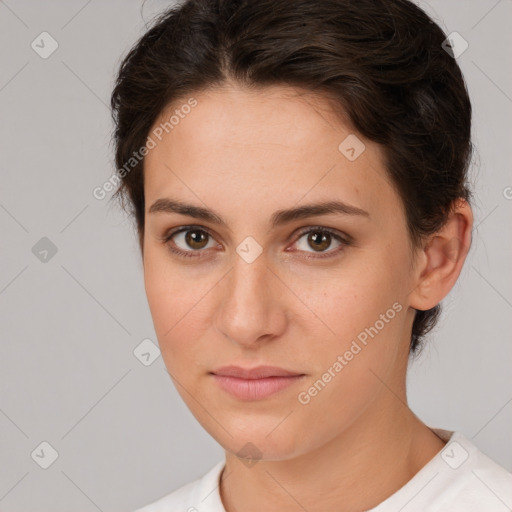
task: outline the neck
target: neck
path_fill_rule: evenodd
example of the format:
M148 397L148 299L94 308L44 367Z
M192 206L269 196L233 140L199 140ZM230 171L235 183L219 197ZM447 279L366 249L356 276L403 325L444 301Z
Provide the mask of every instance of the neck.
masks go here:
M221 477L220 492L226 512L256 512L260 511L275 512L297 507L313 512L332 510L351 512L371 509L393 494L404 485L443 448L445 443L415 416L406 404L394 394L388 392L378 406L368 409L356 422L333 439L314 450L291 459L275 461L261 460L249 467L230 452L226 452L226 465Z

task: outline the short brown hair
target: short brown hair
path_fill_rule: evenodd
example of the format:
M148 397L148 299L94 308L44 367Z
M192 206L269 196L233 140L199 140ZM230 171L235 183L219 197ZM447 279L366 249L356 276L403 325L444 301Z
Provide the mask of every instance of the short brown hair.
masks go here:
M111 98L114 123L115 162L118 169L122 168L135 152L145 145L149 131L160 114L172 102L214 86L220 86L230 80L249 87L289 85L316 92L332 99L347 115L355 129L365 137L384 146L386 169L404 204L411 243L417 247L424 238L442 228L457 198L471 199L467 182L467 173L472 154L471 131L471 105L462 73L454 58L441 46L447 35L423 10L409 0L186 0L162 13L150 28L137 42L122 61ZM115 195L134 217L143 251L144 215L143 158L124 174ZM423 338L436 323L442 307L438 304L432 309L416 312L411 335L411 354L418 353Z

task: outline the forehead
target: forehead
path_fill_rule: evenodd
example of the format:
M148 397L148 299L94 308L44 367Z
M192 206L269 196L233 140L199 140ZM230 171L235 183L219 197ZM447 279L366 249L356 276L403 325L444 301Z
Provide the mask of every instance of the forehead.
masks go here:
M145 156L145 192L147 209L154 200L168 195L194 201L214 202L226 211L242 206L256 215L262 215L261 206L272 205L274 210L303 201L308 202L318 199L339 199L369 211L390 206L396 211L397 197L384 168L382 147L356 133L349 123L334 112L331 103L326 99L299 89L275 86L257 89L230 87L202 92L190 96L196 105L188 109L183 106L191 103L188 97L174 103L165 110L154 124L151 132L164 125L174 114L173 125L161 131L161 140L155 138L156 146Z
M237 86L223 86L192 95L197 105L192 108L184 108L190 97L175 101L162 112L153 127L162 126L176 111L189 111L178 119L174 115L174 122L179 121L169 131L176 143L191 142L203 147L216 143L225 146L241 144L248 148L255 145L267 144L271 146L281 145L295 151L309 152L328 132L337 132L336 139L345 133L355 133L354 129L349 127L347 119L341 120L335 116L332 105L326 98L301 89L284 86L249 88ZM329 140L325 140L325 144L329 144Z

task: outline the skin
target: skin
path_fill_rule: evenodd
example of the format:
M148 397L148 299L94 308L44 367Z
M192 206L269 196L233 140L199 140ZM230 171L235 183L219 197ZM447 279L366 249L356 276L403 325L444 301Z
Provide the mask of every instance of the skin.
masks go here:
M301 506L310 512L330 510L353 511L373 508L399 489L445 445L407 406L405 382L414 309L427 310L441 301L456 283L470 245L473 218L469 204L460 200L445 226L416 250L412 251L402 203L384 169L382 147L357 134L366 149L352 162L337 147L355 129L334 115L325 99L286 86L250 90L231 83L193 95L199 103L146 155L144 180L146 212L143 247L145 289L164 362L180 394L198 421L226 450L226 463L219 488L226 512L301 510ZM248 368L269 364L307 375L299 382L263 400L241 401L221 390L209 372L230 363ZM298 393L309 389L351 345L358 334L374 324L396 302L403 307L306 406L298 401ZM273 212L322 200L340 200L369 212L369 216L334 214L304 218L273 229L269 223ZM175 213L148 213L156 199L169 198L214 210L227 222L227 227ZM317 226L351 236L353 242L345 246L332 237L319 249L299 229ZM204 243L190 246L182 232L166 242L162 240L170 229L190 225L206 231ZM250 235L264 251L250 264L235 249ZM259 450L252 461L236 455L249 441ZM170 252L169 246L203 255L186 259ZM181 104L177 103L163 112L155 127ZM331 258L306 259L330 252Z

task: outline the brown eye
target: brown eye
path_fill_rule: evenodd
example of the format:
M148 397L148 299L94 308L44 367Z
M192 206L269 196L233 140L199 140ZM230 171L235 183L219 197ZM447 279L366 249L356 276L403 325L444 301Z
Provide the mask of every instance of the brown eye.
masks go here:
M299 236L295 244L300 252L306 253L305 259L334 257L344 250L348 246L351 244L349 236L343 236L329 229L318 227L313 227L302 231ZM337 243L333 250L327 250L332 246L333 242Z
M205 241L207 241L208 234L201 230L193 229L194 230L189 230L185 232L185 243L190 247L194 249L203 249L206 245Z
M311 227L302 231L294 245L298 245L298 251L306 254L305 259L318 259L332 257L336 256L352 243L350 235L343 235L330 229L319 227ZM192 226L184 226L164 235L161 239L165 244L170 252L184 258L206 258L212 255L207 249L218 246L213 237L207 230ZM333 250L327 250L333 245L333 241L337 243Z
M212 245L208 246L209 241L215 242L213 238L206 230L190 226L188 227L183 227L170 233L162 238L162 239L172 253L185 257L201 257L206 256L207 251L205 250L216 245L213 242Z
M323 251L329 248L331 241L331 235L328 233L320 231L310 231L308 234L307 240L311 247L312 247L316 250Z

